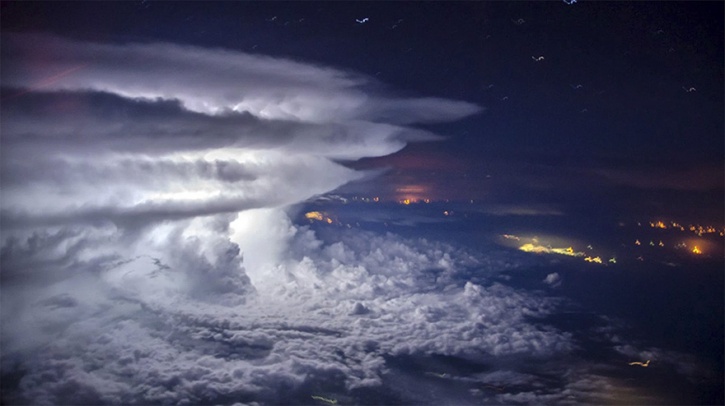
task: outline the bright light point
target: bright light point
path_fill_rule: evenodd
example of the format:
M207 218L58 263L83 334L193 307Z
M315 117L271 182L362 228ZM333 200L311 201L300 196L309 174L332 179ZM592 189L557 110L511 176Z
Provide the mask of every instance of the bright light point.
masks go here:
M315 400L321 401L329 404L334 405L338 403L336 399L333 399L327 398L320 396L312 395L311 398Z
M313 211L305 213L304 217L310 221L310 222L317 221L324 222L328 224L332 224L335 222L327 213L316 211Z
M551 252L553 253L570 256L583 256L584 254L580 252L574 252L573 247L570 247L566 248L551 248Z
M317 211L313 211L311 212L305 213L305 218L312 220L323 221L324 217L322 213Z
M696 246L695 246L692 251L692 253L696 254L697 255L703 254L702 253L702 251Z
M650 360L645 361L647 362L641 362L637 361L628 363L628 365L633 366L637 365L635 366L647 367L649 366Z
M430 187L423 185L413 184L415 185L405 185L400 187L396 189L396 197L398 201L402 204L406 204L416 203L421 201L425 201L430 194L429 191Z
M540 245L535 245L531 243L527 243L519 247L519 249L525 252L540 253L544 253L548 254L550 253L562 255L579 257L585 255L580 252L575 252L572 247L562 248L553 248Z
M551 251L549 248L538 245L531 244L530 242L519 247L520 250L525 252L538 253L550 253Z
M596 263L602 264L602 261L600 257L586 257L583 259L587 262Z

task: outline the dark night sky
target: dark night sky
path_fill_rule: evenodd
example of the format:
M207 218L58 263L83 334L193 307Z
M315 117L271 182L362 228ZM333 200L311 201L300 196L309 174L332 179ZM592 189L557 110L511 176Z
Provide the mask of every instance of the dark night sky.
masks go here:
M723 156L723 2L580 2L568 5L563 2L358 2L271 2L159 3L155 2L87 3L3 3L3 31L42 31L80 39L117 42L162 40L284 57L357 71L377 79L382 86L404 95L423 95L468 101L483 107L485 111L457 122L427 127L449 137L445 142L412 145L397 155L354 164L362 168L385 166L396 168L366 194L384 194L409 182L429 184L429 197L505 201L549 199L563 204L587 205L571 197L579 192L605 196L621 195L624 200L611 202L613 206L644 205L643 211L691 207L692 191L708 214L722 222ZM369 17L363 25L354 20Z

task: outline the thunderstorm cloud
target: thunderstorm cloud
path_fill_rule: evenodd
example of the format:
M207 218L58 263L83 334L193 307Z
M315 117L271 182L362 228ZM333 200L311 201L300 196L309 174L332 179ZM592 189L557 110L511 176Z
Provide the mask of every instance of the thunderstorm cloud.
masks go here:
M434 98L399 98L383 92L372 79L352 72L283 59L166 43L109 43L83 42L42 34L13 34L2 37L2 194L0 198L3 371L14 371L20 377L10 402L37 404L161 403L310 402L313 389L333 380L347 390L381 386L391 367L390 358L424 354L506 360L520 356L553 359L576 348L571 335L537 322L554 313L558 299L501 285L491 275L512 265L494 254L482 256L436 242L341 229L323 239L307 226L295 226L288 215L291 207L367 175L344 166L343 161L392 154L411 142L441 138L414 125L450 121L477 113L480 107L464 102ZM572 397L599 404L613 384L583 368L563 374L565 392L521 391L487 397L493 403L560 403ZM542 378L504 368L463 377L438 374L446 379L469 379L484 386L504 381L509 385L539 385ZM559 274L550 274L544 283L558 285ZM425 401L411 388L407 397Z

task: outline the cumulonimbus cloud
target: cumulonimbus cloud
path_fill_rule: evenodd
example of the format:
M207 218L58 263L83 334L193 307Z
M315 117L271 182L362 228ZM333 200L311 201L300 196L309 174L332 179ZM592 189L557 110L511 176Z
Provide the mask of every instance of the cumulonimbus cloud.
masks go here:
M481 110L473 104L436 98L402 99L368 89L372 79L356 73L294 61L230 51L164 43L131 43L117 44L77 41L46 34L3 34L1 83L2 191L1 195L3 311L17 314L16 322L3 324L3 347L10 351L42 347L68 327L85 325L80 334L93 334L100 326L86 319L94 307L120 299L165 314L182 300L221 306L239 306L260 292L265 280L279 280L279 265L288 244L296 234L283 209L366 175L337 162L394 153L412 141L440 139L435 134L405 125L458 119ZM28 395L27 399L43 403L43 396ZM48 308L57 314L46 320ZM135 316L125 313L123 319L134 320Z
M1 240L0 256L2 375L17 377L15 384L3 385L3 401L28 404L101 403L308 403L317 388L342 393L383 385L389 375L388 358L419 354L484 358L529 357L552 360L574 349L573 337L541 322L556 310L559 300L497 284L491 273L511 266L511 257L481 256L440 243L341 229L324 239L308 228L293 225L284 209L364 176L338 162L394 153L410 142L439 138L411 125L459 119L481 110L471 103L433 98L402 99L368 89L369 78L351 72L282 59L173 44L91 43L38 34L3 34L0 98ZM589 385L589 374L542 395L540 378L505 370L467 376L420 371L484 388L460 401L521 402L597 401L611 397L590 397L590 391L610 392L610 385ZM430 402L400 385L392 390L401 399ZM513 391L497 392L502 379L512 382ZM495 395L484 392L493 384Z
M572 349L571 336L534 321L551 314L557 300L528 295L486 279L487 271L502 265L438 243L349 231L324 241L307 228L293 226L284 208L335 189L364 175L337 162L393 153L410 141L437 139L435 135L409 125L459 119L480 110L470 103L433 98L401 99L368 89L369 78L350 72L288 60L173 44L114 44L81 42L47 35L15 34L3 36L1 128L2 312L3 371L23 371L10 400L36 404L81 403L194 403L310 401L305 388L336 382L349 390L380 385L386 372L386 357L420 353L427 354L548 357Z

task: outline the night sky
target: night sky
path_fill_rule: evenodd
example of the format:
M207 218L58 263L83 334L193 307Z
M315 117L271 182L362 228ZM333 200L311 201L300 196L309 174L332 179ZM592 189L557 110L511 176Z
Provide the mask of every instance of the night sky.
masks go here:
M723 234L725 227L725 2L304 2L161 2L144 0L117 2L0 2L0 248L2 292L2 404L723 404Z

